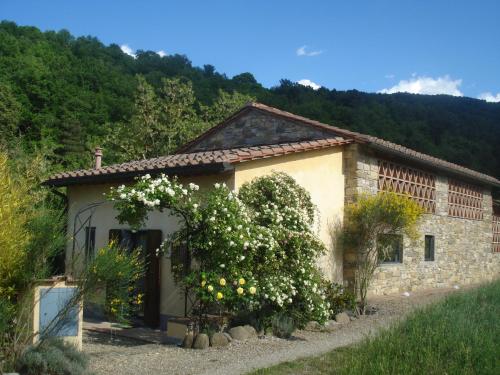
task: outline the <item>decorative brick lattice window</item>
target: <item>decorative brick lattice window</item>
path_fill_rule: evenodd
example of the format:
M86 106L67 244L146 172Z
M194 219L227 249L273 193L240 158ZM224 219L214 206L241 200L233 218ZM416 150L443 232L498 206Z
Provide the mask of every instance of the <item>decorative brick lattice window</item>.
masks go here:
M493 212L492 220L493 234L492 248L493 252L498 253L500 253L500 207L494 207Z
M448 214L453 217L477 220L483 220L483 193L481 188L460 181L449 179L448 200Z
M436 205L436 182L435 176L429 173L390 162L386 161L379 161L379 168L378 191L391 191L401 195L409 195L429 213L435 213Z

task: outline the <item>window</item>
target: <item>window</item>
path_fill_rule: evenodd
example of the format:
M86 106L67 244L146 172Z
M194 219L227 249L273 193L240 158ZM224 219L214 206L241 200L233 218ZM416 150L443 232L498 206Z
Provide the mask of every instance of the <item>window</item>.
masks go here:
M428 213L435 213L436 207L436 179L434 175L423 171L386 161L379 161L379 170L378 191L390 191L400 195L408 195L415 201Z
M379 235L378 242L378 250L379 260L383 263L402 263L403 255L403 239L402 235L389 234Z
M95 249L95 240L96 228L94 227L86 227L85 230L85 251L86 257L87 259L91 259L94 255Z
M493 234L492 249L494 253L500 253L500 209L497 209L497 211L494 210L494 213L492 217L492 226Z
M477 220L483 220L483 193L481 188L476 186L459 181L449 179L448 200L448 215L452 217Z
M430 235L426 235L425 238L425 253L424 257L425 261L434 261L435 245L435 240L434 236Z

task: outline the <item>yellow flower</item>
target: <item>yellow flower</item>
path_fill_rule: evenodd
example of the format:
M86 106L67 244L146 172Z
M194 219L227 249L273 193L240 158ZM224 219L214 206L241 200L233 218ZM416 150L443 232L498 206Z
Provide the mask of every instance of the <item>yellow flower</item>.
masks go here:
M237 293L240 295L242 295L244 291L242 287L238 287L240 288L237 288Z
M221 286L225 286L226 284L226 280L223 278L221 278L219 282Z
M240 278L239 281L239 285L244 285L246 282L244 278Z
M206 283L206 282L204 279L201 283L201 287L205 287Z
M252 295L256 293L256 288L252 286L252 287L249 288L250 295L251 293Z
M209 292L212 292L214 288L212 288L214 287L210 285L209 284L207 288Z
M218 292L216 296L217 300L221 300L223 298L223 294L220 292Z

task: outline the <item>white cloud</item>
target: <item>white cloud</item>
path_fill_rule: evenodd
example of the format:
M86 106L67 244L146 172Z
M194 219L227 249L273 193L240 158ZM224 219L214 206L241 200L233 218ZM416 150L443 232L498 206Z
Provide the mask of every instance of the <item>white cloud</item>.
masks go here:
M164 50L160 50L156 52L158 53L157 54L161 57L167 56L167 54Z
M126 44L122 45L120 47L122 51L123 52L128 55L134 57L132 58L136 58L136 55L132 49Z
M311 57L312 56L316 56L322 54L323 52L322 50L308 51L308 47L309 46L305 45L296 50L296 55L299 56L307 56Z
M453 80L447 75L435 78L423 76L417 76L414 74L410 80L402 80L396 85L390 88L387 88L379 91L379 93L390 94L400 92L404 92L418 94L425 94L430 95L445 94L455 96L463 96L463 93L459 89L462 82L462 79Z
M484 92L479 95L478 98L479 99L485 100L487 102L500 102L500 93L498 93L495 95L490 92Z
M315 90L318 90L322 86L308 79L302 79L296 82L304 86L310 87Z

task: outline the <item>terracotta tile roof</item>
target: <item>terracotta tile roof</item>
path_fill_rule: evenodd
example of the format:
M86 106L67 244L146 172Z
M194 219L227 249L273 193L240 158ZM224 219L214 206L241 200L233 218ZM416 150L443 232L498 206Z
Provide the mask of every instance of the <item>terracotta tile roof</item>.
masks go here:
M89 169L58 173L50 177L44 184L51 186L64 186L86 181L104 181L113 176L118 177L131 176L154 172L156 173L182 170L187 174L198 167L202 167L201 172L209 166L223 165L227 166L248 161L308 151L340 146L354 142L340 137L335 137L311 141L249 147L221 150L175 154L161 157L105 166L98 169Z

